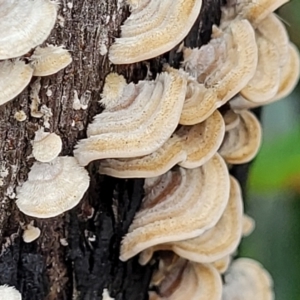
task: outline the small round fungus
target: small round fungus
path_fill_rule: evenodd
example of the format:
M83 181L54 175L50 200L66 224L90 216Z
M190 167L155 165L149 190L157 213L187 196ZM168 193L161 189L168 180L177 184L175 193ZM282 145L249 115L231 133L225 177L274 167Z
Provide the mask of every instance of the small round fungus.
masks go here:
M25 64L23 61L17 60L12 61L6 60L1 62L0 63L0 106L5 103L11 100L21 93L24 89L29 83L32 77L33 70L30 66ZM1 41L0 44L1 46Z
M72 58L68 50L64 49L64 46L47 45L47 47L41 48L42 47L37 47L34 52L30 59L31 59L31 64L34 69L33 76L46 76L54 74L61 70L67 66L72 62Z
M10 286L6 285L1 285L0 287L0 291L1 299L12 300L21 300L22 298L22 297L21 293L17 290L16 291L15 287Z
M57 13L57 4L55 1L45 0L2 0L0 3L0 60L22 56L38 45L42 44L46 40L55 24Z
M24 231L22 236L25 243L30 243L37 239L40 235L41 234L41 230L38 228L34 226L32 221L31 223L27 225L24 227Z
M44 132L43 129L41 129L35 132L35 137L33 143L33 148L32 153L35 159L41 162L49 162L56 158L58 156L62 149L62 142L61 138L57 134Z
M42 218L47 218L56 216L76 206L79 202L88 188L89 184L89 177L87 171L79 165L74 157L58 157L49 163L45 163L35 162L28 175L28 179L20 188L17 194L17 199L16 203L18 207L24 214L35 217Z

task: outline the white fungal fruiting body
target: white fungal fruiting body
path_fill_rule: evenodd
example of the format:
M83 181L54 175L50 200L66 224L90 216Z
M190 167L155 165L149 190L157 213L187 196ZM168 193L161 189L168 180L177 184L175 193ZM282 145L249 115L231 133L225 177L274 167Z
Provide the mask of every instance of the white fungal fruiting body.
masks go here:
M146 155L159 149L173 133L178 123L183 104L186 91L186 75L174 70L168 73L163 73L159 75L157 80L162 86L163 90L157 107L153 108L153 113L149 115L147 111L142 112L147 115L147 119L141 124L139 128L133 128L127 132L127 128L123 128L123 132L110 132L92 136L87 139L80 141L76 147L74 154L81 165L85 166L92 160L108 158L123 158L141 156ZM157 102L156 95L153 101Z
M79 166L75 158L71 157L58 157L50 163L45 163L35 162L28 175L28 180L21 186L17 195L17 199L16 204L21 211L27 215L40 218L47 218L56 216L72 208L77 205L86 191L89 185L89 177L87 171L83 168Z
M41 230L40 229L36 227L31 224L28 224L25 228L22 237L24 242L26 243L30 243L37 239L40 235L41 234Z
M25 54L38 45L42 44L48 37L55 24L57 13L57 3L49 0L24 0L21 2L17 0L3 0L0 4L0 59L6 59L21 56Z
M122 37L122 33L126 34L126 27L125 23L122 29L121 38L117 38L115 42L109 49L109 57L113 64L127 64L149 59L155 57L168 51L174 47L187 35L199 14L202 4L202 0L189 0L161 1L155 0L157 1L151 1L149 5L158 5L158 9L153 19L153 24L150 19L147 25L150 29L145 32L139 32L142 30L144 21L143 18L137 21L135 25L138 29L138 33L130 37ZM159 10L160 6L166 6L168 3L168 10ZM165 15L161 16L160 13L168 13Z
M33 70L30 66L25 64L24 62L19 60L11 61L5 60L7 61L0 62L0 105L1 105L11 100L23 91L23 90L29 83L32 77Z
M62 142L61 138L57 134L44 132L43 130L38 130L35 134L35 138L33 142L33 148L32 153L36 160L37 160L41 162L49 162L56 158L58 156L62 149Z
M72 62L72 58L69 52L61 46L47 45L48 46L43 48L39 47L36 48L33 54L30 58L31 60L31 64L34 70L33 76L48 76L56 73L67 66Z
M13 300L21 300L22 298L21 294L18 290L14 289L16 288L11 286L5 285L1 285L0 288L0 294L2 299Z

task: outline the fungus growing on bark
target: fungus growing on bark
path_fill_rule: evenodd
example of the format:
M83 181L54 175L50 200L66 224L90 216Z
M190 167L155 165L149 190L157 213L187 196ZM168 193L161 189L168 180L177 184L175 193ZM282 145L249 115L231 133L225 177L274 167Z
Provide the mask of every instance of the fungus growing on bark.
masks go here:
M3 59L13 58L21 56L25 54L35 47L41 44L46 40L55 24L57 13L57 2L48 0L24 0L21 2L17 0L3 0L0 4L0 60Z
M131 178L143 177L147 178L161 175L171 169L177 163L183 167L188 168L195 168L201 166L213 156L217 151L222 142L225 131L223 118L219 112L215 110L214 114L202 123L193 126L183 127L176 131L163 146L156 151L146 156L128 159L107 159L100 162L99 173L121 178Z
M31 62L31 66L34 68L33 76L48 76L56 73L67 66L72 62L72 58L68 50L64 49L64 46L47 45L46 47L37 47L34 52L30 58Z
M21 294L15 287L6 285L1 285L0 288L0 294L2 299L13 300L20 300L22 299L22 295Z
M140 109L140 115L142 122L139 127L134 126L130 131L128 128L131 124L126 121L128 126L124 126L124 122L120 121L118 125L121 130L117 131L112 130L106 133L94 135L86 139L80 141L76 147L74 154L81 165L85 166L92 160L108 158L122 158L142 156L153 152L160 148L169 138L177 127L184 100L186 89L186 74L182 72L173 69L158 75L152 95L148 96L149 101L155 103L152 107L151 104L149 110ZM100 121L99 128L103 125Z
M248 162L254 158L258 151L261 143L261 139L262 133L260 124L254 114L246 110L240 112L240 121L239 125L226 133L223 143L219 150L219 152L228 164L240 164Z
M16 203L18 207L24 214L35 217L42 218L47 218L56 216L72 208L78 204L89 186L89 177L87 171L78 164L75 158L71 157L58 157L49 163L45 163L35 162L28 175L28 179L19 189L17 193L17 199Z
M273 284L272 279L268 272L263 268L261 264L254 260L247 258L240 258L232 262L232 263L225 275L224 279L225 283L223 287L222 300L242 299L245 300L270 300L274 299L273 288Z
M22 122L26 120L27 118L27 117L26 113L22 110L18 111L14 114L14 117L17 121Z
M40 235L41 234L41 230L37 227L34 226L33 221L31 221L31 222L23 227L24 231L22 237L24 242L26 243L30 243L37 239Z
M6 60L1 62L0 63L0 105L1 105L11 100L21 93L24 89L29 83L32 78L33 70L30 66L25 64L25 62L18 60L10 61Z
M150 201L154 206L135 216L134 220L122 242L120 260L125 261L140 252L150 247L160 244L189 239L200 235L205 231L213 227L218 221L223 213L228 201L229 195L229 176L226 164L217 153L210 160L201 167L193 169L186 170L186 180L181 184L177 188L173 189L173 193L167 195L154 204L150 194Z
M258 35L256 40L258 47L258 62L255 74L245 87L240 91L241 95L248 100L254 102L259 103L267 101L271 99L275 96L277 92L279 87L280 77L280 59L278 51L275 45L263 37Z
M41 128L41 129L35 132L35 137L33 143L33 148L32 153L35 159L41 162L49 162L56 158L58 156L62 149L62 142L61 137L54 133L43 132L45 131Z
M127 64L149 59L160 55L170 50L183 40L190 30L199 15L202 4L202 0L187 0L164 1L152 0L144 8L148 12L154 8L156 14L143 14L140 9L137 13L133 9L129 20L125 21L121 31L121 37L116 39L114 43L109 50L109 58L113 64ZM141 17L135 18L135 13Z
M149 249L147 249L145 254L141 253L142 256L139 263L143 264L148 263L152 256L152 252L159 250L171 250L180 256L191 261L202 263L210 263L222 258L234 252L240 241L242 234L242 228L243 206L240 187L237 181L232 177L230 177L230 194L228 203L222 216L215 226L205 232L197 237L190 239L164 244L160 244Z
M178 259L175 263L167 267L166 271L162 269L157 272L161 274L154 274L153 277L155 279L159 278L157 284L155 284L157 292L149 292L149 300L180 300L185 299L194 300L221 299L222 289L222 285L221 278L217 270L212 265L206 264L199 264Z

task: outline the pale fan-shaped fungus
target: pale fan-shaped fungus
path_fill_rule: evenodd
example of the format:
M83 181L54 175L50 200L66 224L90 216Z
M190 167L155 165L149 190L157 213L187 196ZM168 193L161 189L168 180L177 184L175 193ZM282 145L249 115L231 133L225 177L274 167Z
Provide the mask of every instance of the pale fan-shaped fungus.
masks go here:
M17 0L2 0L0 3L0 60L3 59L13 58L21 56L25 54L35 47L43 43L49 35L55 24L57 13L57 2L48 0L22 0L21 2Z
M233 261L227 272L225 274L223 290L222 296L222 300L242 299L245 300L273 300L274 296L272 287L273 285L272 279L268 272L256 261L248 258L240 258L234 261Z
M226 272L231 262L231 255L228 255L212 263L213 266L217 269L220 274L222 274Z
M1 285L0 288L0 294L2 299L13 300L22 300L22 296L21 294L15 287L6 285Z
M215 154L222 142L225 131L223 119L219 112L215 110L214 114L202 123L192 126L182 127L171 136L163 146L156 151L146 156L128 159L107 159L100 162L99 173L121 178L153 177L158 176L168 171L177 163L183 167L188 168L195 168L201 166Z
M137 214L134 220L122 242L120 259L124 261L128 259L147 248L160 244L192 238L198 236L215 225L218 221L223 213L228 201L229 195L229 174L225 163L217 153L206 163L202 167L186 170L186 179L181 187L173 190L173 193L168 194L151 208L144 210L142 214ZM213 187L218 186L218 188Z
M240 122L240 118L239 114L234 112L233 110L229 109L223 114L223 118L225 123L225 131L229 131L233 129L238 126Z
M182 260L179 259L169 266L167 266L166 272L162 269L157 271L161 274L154 273L152 281L152 283L156 288L157 292L149 292L149 300L180 300L184 299L195 300L206 300L211 299L217 300L221 299L222 287L221 277L216 269L212 265L195 263ZM153 280L159 278L157 285Z
M130 131L127 126L123 127L119 124L123 131L113 131L96 135L80 141L76 147L74 154L81 165L86 165L92 160L108 158L122 158L142 156L153 152L160 148L169 138L177 127L185 96L186 90L186 74L179 71L174 70L162 73L158 75L153 93L153 102L157 104L153 108L150 104L151 115L148 111L142 111L140 116L143 121L138 128L134 126ZM156 94L156 86L159 86L159 90L163 91ZM100 122L99 127L103 126ZM131 126L129 121L128 126Z
M262 134L261 130L261 126L254 114L246 110L240 112L240 116L241 120L239 125L226 133L223 143L219 150L219 152L228 164L240 164L248 162L256 155L260 147Z
M35 217L42 218L47 218L56 216L72 208L77 205L86 191L89 185L89 177L87 171L78 164L75 158L71 157L58 157L49 163L45 163L35 162L28 175L28 179L20 188L17 194L17 199L16 203L18 207L24 214Z
M57 134L53 133L44 132L42 128L39 130L35 132L35 137L33 143L33 148L32 153L35 159L41 162L49 162L56 158L58 156L62 149L62 142L61 138Z
M278 90L280 81L280 59L278 51L276 46L272 43L263 37L258 35L256 40L258 47L258 62L255 74L244 88L240 92L243 97L250 101L258 103L262 103L267 101L273 98L276 94Z
M121 37L116 39L114 44L109 48L109 59L115 64L127 64L149 59L164 53L170 50L183 40L190 30L198 16L202 5L202 0L174 0L164 1L152 0L144 8L149 12L150 7L154 7L156 14L144 14L139 18L135 18L133 9L129 22L123 24L121 33ZM141 11L139 11L138 15L141 15Z
M27 63L26 65L23 61L17 60L12 61L7 60L0 62L0 105L1 105L11 100L23 91L23 90L29 83L32 77L33 70Z
M40 235L41 234L41 230L33 225L33 221L28 224L24 226L24 231L22 235L23 241L26 243L30 243L37 239Z
M249 235L254 231L255 227L255 220L249 216L245 214L243 217L243 226L242 233L244 237L247 237Z
M234 252L240 241L242 234L242 228L243 206L240 187L237 181L232 177L230 177L230 194L227 206L222 216L216 225L199 236L194 238L165 244L160 244L149 249L147 249L145 254L141 253L140 261L141 265L147 263L151 257L151 252L159 250L171 250L180 256L191 261L202 263L210 263L222 258Z
M47 45L46 47L37 47L34 52L30 58L31 62L31 66L33 67L34 71L33 76L46 76L51 75L56 73L67 66L72 62L72 58L68 50L64 49L64 46Z

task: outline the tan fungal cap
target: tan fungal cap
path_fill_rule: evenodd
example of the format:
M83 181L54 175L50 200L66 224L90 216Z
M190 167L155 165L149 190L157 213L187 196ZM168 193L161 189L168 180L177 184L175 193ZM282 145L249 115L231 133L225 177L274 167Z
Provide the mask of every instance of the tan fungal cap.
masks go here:
M235 113L232 109L228 109L223 115L223 117L225 124L225 131L229 131L233 129L238 126L240 122L240 118L239 114Z
M243 227L242 232L244 237L246 237L248 236L254 231L255 227L255 220L249 216L245 214L244 213L243 220Z
M228 255L212 263L213 266L217 269L220 274L222 274L226 272L231 262L231 255Z
M156 288L158 292L150 292L150 300L163 300L167 299L172 300L180 300L185 299L194 300L217 299L221 299L222 287L221 277L215 268L211 265L193 263L187 261L183 263L179 260L171 266L167 266L167 270ZM154 279L158 274L154 274ZM158 271L162 273L162 269Z
M240 112L240 116L241 120L239 125L226 133L222 146L220 147L219 152L228 164L240 164L248 162L252 160L257 153L259 149L261 142L262 133L260 124L254 114L250 112L245 110Z
M223 288L222 300L242 299L245 300L274 300L273 285L272 279L268 272L263 268L261 264L254 260L247 258L239 258L233 262L225 275L224 281L225 281Z
M33 143L33 148L32 153L35 159L41 162L49 162L56 158L58 156L62 149L62 142L61 137L54 133L43 132L45 130L41 129L35 132L35 137Z
M229 195L229 177L226 165L219 155L217 154L201 167L184 171L182 169L182 174L186 174L184 177L180 177L172 191L164 194L158 193L152 193L160 199L151 199L152 195L147 196L150 207L147 208L147 200L144 200L143 210L135 216L134 220L122 242L120 260L125 261L140 252L150 247L160 244L188 239L201 235L205 231L211 228L217 223L224 211L228 201ZM158 190L165 190L161 186ZM218 186L218 188L213 187Z
M35 162L28 175L28 179L20 188L17 194L17 199L16 203L18 207L24 214L35 217L42 218L47 218L56 216L72 208L78 204L89 186L89 177L87 171L83 168L79 166L75 158L71 157L58 157L49 163L45 163Z
M275 45L263 37L258 35L256 39L258 47L258 62L255 74L245 87L240 91L241 95L248 100L254 102L258 103L262 103L271 99L275 96L277 92L279 87L280 77L280 59L278 51Z
M29 83L32 77L33 70L30 66L25 64L23 61L17 60L11 61L8 60L0 62L0 105L1 105L11 100L21 93L24 89Z
M64 49L64 46L47 45L46 47L37 47L33 54L30 58L32 67L34 68L33 76L48 76L56 73L67 66L72 62L72 58L68 50Z
M13 300L22 300L22 296L21 294L15 287L6 285L1 285L0 288L0 294L2 299Z
M40 235L41 234L41 230L33 225L33 221L29 224L28 224L24 227L24 231L22 236L25 243L30 243L37 239Z
M202 263L210 263L222 258L234 252L240 242L242 234L242 226L243 206L240 186L234 177L230 177L230 185L231 183L229 200L226 208L222 216L216 225L202 234L195 238L171 243L158 245L153 247L152 251L163 250L171 250L180 256L191 261ZM147 263L147 262L144 256L140 261L141 265Z
M55 1L45 0L24 0L21 2L17 0L1 0L0 5L0 60L22 56L28 52L33 48L41 44L46 40L55 24L57 13L57 4Z
M157 77L153 91L148 97L148 109L141 107L138 111L140 115L130 115L128 120L114 120L111 130L108 125L108 132L91 136L88 138L80 141L76 147L74 154L81 165L85 166L91 161L99 159L110 158L124 158L141 156L149 154L160 148L170 137L177 127L183 105L186 89L186 74L180 71L172 69L167 72L162 73ZM105 126L105 123L99 122L97 127ZM137 123L140 126L136 127Z
M146 156L129 159L107 159L100 162L99 173L116 177L125 178L135 178L140 177L145 178L158 176L168 171L177 163L183 167L188 168L195 168L201 166L207 161L216 153L222 142L225 131L223 119L219 112L215 110L214 114L202 123L193 126L183 127L176 131L163 146L156 151Z
M121 37L116 39L114 44L109 48L109 57L112 63L117 64L127 64L145 60L158 56L170 50L183 40L190 30L198 16L202 5L202 0L187 0L163 1L153 0L143 7L148 14L144 14L141 10L137 11L133 10L130 19L125 21L121 31ZM134 17L137 13L137 18Z

